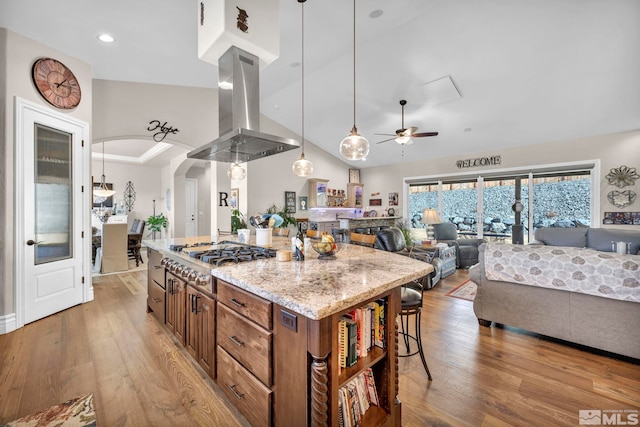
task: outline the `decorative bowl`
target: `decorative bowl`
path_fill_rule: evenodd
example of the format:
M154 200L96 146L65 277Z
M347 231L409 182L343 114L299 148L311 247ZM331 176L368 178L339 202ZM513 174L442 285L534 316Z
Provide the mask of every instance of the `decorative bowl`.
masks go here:
M340 250L342 246L342 242L312 242L312 247L317 254L319 255L318 259L323 259L327 260L336 259L335 254Z

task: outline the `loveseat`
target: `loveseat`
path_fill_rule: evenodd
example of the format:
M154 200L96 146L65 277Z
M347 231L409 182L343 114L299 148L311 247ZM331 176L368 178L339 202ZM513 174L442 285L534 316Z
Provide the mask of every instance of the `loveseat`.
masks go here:
M470 269L470 279L479 286L474 302L474 311L481 326L490 326L492 322L512 326L555 338L630 357L640 359L640 258L637 254L640 249L640 232L612 229L556 229L536 232L536 244L514 245L499 243L485 243L479 247L479 263ZM631 254L613 253L612 241L630 242Z

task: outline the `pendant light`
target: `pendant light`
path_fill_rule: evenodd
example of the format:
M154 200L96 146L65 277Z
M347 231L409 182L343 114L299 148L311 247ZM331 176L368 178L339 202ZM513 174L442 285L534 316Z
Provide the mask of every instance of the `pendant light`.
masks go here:
M106 198L112 196L117 192L108 188L106 184L106 178L104 172L105 167L104 166L104 141L102 141L102 173L100 186L93 190L94 196L99 197Z
M301 3L302 29L302 34L301 38L302 46L301 61L302 89L301 93L302 93L301 99L302 103L302 130L301 134L302 140L301 149L302 147L300 158L293 163L292 168L294 174L300 177L308 177L313 171L313 167L312 162L306 159L304 153L304 146L305 142L304 131L304 58L304 4L306 0L297 0Z
M369 152L369 143L366 138L358 134L356 126L356 44L356 2L354 0L353 5L354 13L353 17L354 21L353 26L353 49L354 53L353 60L353 81L354 93L353 110L354 122L353 127L349 135L343 139L340 145L340 152L342 156L348 160L361 160L365 159Z
M231 165L227 172L229 179L239 181L239 180L243 180L246 176L246 172L244 168L243 168L236 162Z

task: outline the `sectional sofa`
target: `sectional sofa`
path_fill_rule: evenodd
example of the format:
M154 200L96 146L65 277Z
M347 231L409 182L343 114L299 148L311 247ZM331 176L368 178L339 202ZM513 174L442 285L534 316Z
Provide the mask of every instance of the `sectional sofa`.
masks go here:
M523 329L551 337L634 358L640 360L640 232L612 229L579 228L559 229L538 229L535 244L525 245L513 245L501 243L485 243L479 247L479 263L470 269L470 279L479 286L474 303L474 311L481 325L488 326L493 322ZM613 252L612 242L629 242L630 255Z

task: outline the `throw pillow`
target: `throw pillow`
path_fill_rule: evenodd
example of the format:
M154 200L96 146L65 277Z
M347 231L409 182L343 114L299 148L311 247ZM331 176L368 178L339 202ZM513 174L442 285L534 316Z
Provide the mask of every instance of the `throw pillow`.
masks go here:
M545 245L558 246L566 246L583 248L587 246L587 232L589 229L584 227L572 228L548 227L550 228L540 228L535 231L535 240L544 243Z

